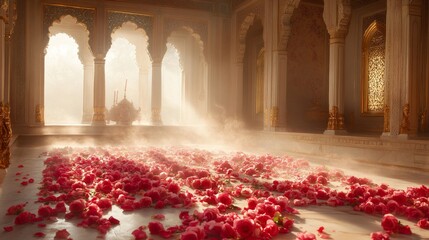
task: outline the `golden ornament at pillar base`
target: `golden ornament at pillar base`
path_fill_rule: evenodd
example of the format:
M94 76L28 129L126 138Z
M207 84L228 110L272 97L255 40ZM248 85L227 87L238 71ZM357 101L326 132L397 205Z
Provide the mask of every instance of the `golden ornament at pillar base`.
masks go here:
M409 132L410 128L410 122L409 118L410 112L410 107L408 103L403 106L402 114L402 118L399 131L400 134L406 134Z
M40 104L37 104L35 110L35 119L36 123L41 124L45 123L44 122L44 106Z
M93 123L101 122L105 123L105 111L106 111L105 107L94 107L94 112L93 117L92 119Z
M383 132L390 132L390 109L388 105L385 105L384 108L384 117L383 128Z
M10 151L9 144L11 140L12 136L12 130L10 118L10 108L8 104L3 105L2 101L1 103L0 101L0 125L1 123L0 131L0 135L1 137L0 142L0 169L5 169L9 167L10 163Z
M158 108L152 108L151 113L152 113L151 116L151 120L153 124L157 125L162 124L161 114L161 110Z
M279 110L277 106L273 106L271 109L270 118L271 127L275 128L278 127L279 124L278 123Z
M337 106L333 106L331 111L329 112L329 116L328 121L327 130L344 130L344 118L343 114L340 114Z

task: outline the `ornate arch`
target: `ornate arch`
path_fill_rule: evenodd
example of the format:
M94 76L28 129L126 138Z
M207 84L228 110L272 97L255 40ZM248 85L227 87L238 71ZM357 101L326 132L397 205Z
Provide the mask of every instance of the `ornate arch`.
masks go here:
M69 15L77 19L77 23L81 24L85 27L88 32L89 42L90 49L93 50L95 42L94 37L91 36L94 31L95 27L95 9L90 8L86 8L67 6L44 5L43 10L44 11L43 16L43 37L44 35L43 43L44 48L46 48L48 44L49 40L49 29L53 24L55 22L59 23L62 17Z
M241 62L243 61L246 45L245 47L246 37L247 33L250 27L254 22L256 18L256 14L254 13L250 13L247 17L246 16L240 26L238 33L238 37L237 54L237 62Z
M283 9L280 21L280 25L281 27L279 37L280 35L279 43L279 47L278 45L279 50L286 50L288 41L290 34L291 31L290 20L293 14L294 10L298 7L301 0L286 0L283 4L285 5L280 9Z
M112 41L112 34L126 22L130 22L136 24L136 26L144 31L148 37L148 44L147 46L150 58L152 58L152 52L153 40L152 36L153 30L153 17L148 15L139 14L133 13L128 13L112 11L109 11L107 15L107 21L108 29L106 39L107 45L107 49L111 47Z
M194 21L179 19L166 19L165 22L164 33L164 37L163 42L165 43L163 46L167 43L167 38L175 31L180 29L184 29L188 31L192 35L199 45L204 58L207 63L207 48L205 47L205 43L207 46L208 38L208 26L207 22L203 21Z

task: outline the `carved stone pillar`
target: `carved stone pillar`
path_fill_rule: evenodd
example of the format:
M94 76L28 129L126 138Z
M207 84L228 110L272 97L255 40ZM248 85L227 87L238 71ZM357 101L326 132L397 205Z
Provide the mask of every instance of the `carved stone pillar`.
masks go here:
M416 135L418 127L419 111L418 86L417 88L418 81L423 77L421 70L422 57L421 44L421 12L422 0L416 0L412 1L402 1L403 25L403 33L402 35L404 47L402 57L403 55L404 77L401 86L401 92L402 100L401 98L402 114L399 132L402 137L407 137L411 135Z
M106 109L105 104L105 60L103 55L98 55L94 60L94 112L92 121L92 125L106 125L105 118Z
M151 93L151 88L150 82L148 78L148 70L145 66L139 65L139 93L140 91L139 105L141 108L141 113L142 121L145 122L150 122L151 114L150 115L151 109L150 101Z
M161 113L162 85L162 80L161 76L162 68L162 63L160 59L152 62L152 89L151 98L152 96L151 103L151 120L153 125L161 125L162 123Z
M324 8L323 17L329 33L330 37L329 73L329 115L327 127L324 134L345 134L344 117L344 71L345 49L345 40L348 30L348 25L350 21L351 9L349 0L338 0L336 1L324 1Z
M390 121L385 121L385 131L382 136L386 136L407 138L411 135L416 134L419 121L417 83L421 76L421 0L413 1L392 0L387 2L386 31L386 78L387 82L386 86L387 96L386 100L387 106L385 113Z
M84 66L84 73L83 94L83 110L82 123L87 124L91 123L91 121L93 116L94 96L93 98L94 88L94 67L93 63L85 63Z
M231 101L236 104L235 105L234 110L235 110L234 115L235 119L242 119L243 117L243 69L244 65L241 58L241 61L236 62L235 69L235 79L236 79L231 96L233 96L234 99Z

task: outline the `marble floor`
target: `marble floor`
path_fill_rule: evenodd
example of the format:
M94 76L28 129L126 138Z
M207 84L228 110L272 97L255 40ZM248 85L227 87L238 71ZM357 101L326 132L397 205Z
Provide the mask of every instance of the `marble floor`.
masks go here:
M22 139L13 145L11 164L7 172L3 171L0 175L0 223L1 230L4 226L13 225L14 216L8 216L4 214L9 206L20 203L28 202L26 209L33 212L37 212L38 204L34 203L38 189L38 183L41 179L41 172L44 168L43 163L44 158L41 154L55 147L74 145L86 146L101 145L107 144L108 142L85 141L79 144L80 140L68 143L68 139L56 142L44 142L42 137L41 138ZM305 231L315 233L319 227L323 226L330 239L370 239L370 232L382 231L380 223L381 216L370 215L354 211L349 207L337 207L311 206L296 208L301 212L295 219L295 224L291 234L281 235L276 239L295 239L298 232ZM409 187L416 187L429 184L429 176L426 172L414 170L374 165L364 165L360 163L334 163L330 160L325 162L320 158L305 156L309 161L315 164L328 165L329 168L338 168L351 175L372 179L374 183L386 183L397 189L405 189ZM153 219L149 218L160 210L147 209L127 214L123 214L121 209L114 206L109 214L114 216L120 220L121 224L113 228L105 235L103 239L133 239L131 232L139 226L146 224ZM46 234L45 239L52 239L56 231L65 228L71 233L71 237L76 240L85 239L99 239L99 233L93 229L85 229L77 227L75 221L65 221L59 217L57 221L50 223L43 230ZM26 225L15 226L12 232L0 232L0 239L32 239L35 232L41 231L36 224L24 224ZM400 218L401 222L410 226L414 234L410 235L393 234L390 239L429 239L429 230L425 230L415 226L415 222ZM164 225L168 225L178 221L177 216L180 210L169 209L161 211L167 216ZM22 186L20 182L24 176L35 180L33 184ZM212 148L228 148L224 146L209 146ZM24 164L24 168L17 167ZM227 150L232 150L230 145ZM18 177L17 172L22 173ZM198 146L203 148L208 146Z

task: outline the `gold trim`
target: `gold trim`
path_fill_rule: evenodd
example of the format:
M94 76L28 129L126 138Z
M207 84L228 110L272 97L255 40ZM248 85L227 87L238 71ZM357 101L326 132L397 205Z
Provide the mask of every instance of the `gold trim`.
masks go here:
M390 132L390 107L386 104L384 108L384 117L383 128L383 132Z
M133 15L144 16L149 17L153 17L155 16L150 14L140 13L131 11L121 10L123 11L119 10L115 10L111 8L107 8L109 9L106 9L106 13L117 13Z
M43 6L47 6L60 7L66 7L79 9L92 10L96 10L96 7L88 7L72 5L64 4L48 3L44 2L46 3L43 3Z
M151 111L151 119L152 123L157 123L157 124L162 122L161 115L161 109L159 108L152 108Z
M105 122L105 116L106 108L104 107L94 107L93 119L91 120L94 122Z
M273 106L271 109L270 118L271 127L278 127L279 123L278 125L278 120L279 110L277 106Z
M1 140L0 147L0 169L5 169L9 167L10 163L10 151L9 144L12 137L12 130L10 118L10 108L9 104L5 104L4 106L2 102L0 102L0 135L1 137L0 142Z
M264 126L269 127L270 123L270 112L268 108L265 108L264 111Z
M384 24L380 22L375 20L368 26L364 33L362 44L362 49L361 74L361 111L362 115L367 116L377 116L375 117L384 116L382 111L377 112L368 110L368 87L369 89L368 83L369 79L368 78L369 73L368 70L368 66L369 44L373 37L376 32L382 32L384 37L384 42L386 38L385 33L385 28ZM384 80L386 83L386 78Z
M402 119L401 121L399 133L402 134L407 134L409 132L410 128L410 122L409 117L410 111L410 107L408 103L407 103L403 106L402 115Z
M337 106L333 106L331 112L330 110L329 115L327 129L330 130L344 130L344 118L343 114L339 113L338 107Z
M36 123L44 123L44 106L40 105L42 104L37 104L35 110L35 119Z

